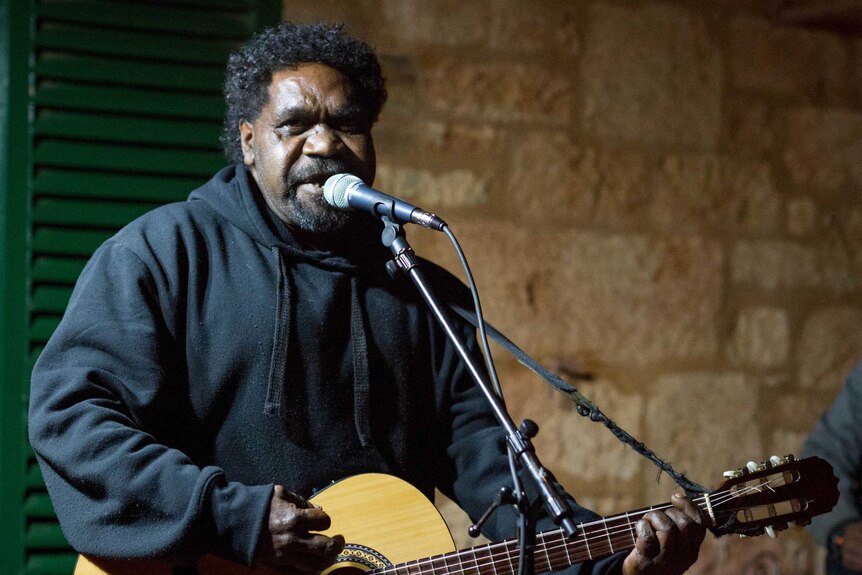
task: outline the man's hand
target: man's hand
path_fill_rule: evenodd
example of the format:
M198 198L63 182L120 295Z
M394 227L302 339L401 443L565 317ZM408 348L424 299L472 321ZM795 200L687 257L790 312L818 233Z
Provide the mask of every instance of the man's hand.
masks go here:
M623 575L681 575L696 561L700 547L705 535L705 529L700 513L692 501L683 495L674 494L672 501L673 507L664 511L650 511L636 523L637 538L636 546L625 560L623 566Z
M273 493L267 526L261 534L256 553L256 563L280 567L287 573L294 573L298 575L315 575L333 563L344 546L344 539L339 534L331 538L320 534L310 534L309 531L321 531L329 528L331 523L329 516L320 508L310 503L303 498L287 490L283 486L275 485Z
M840 547L843 566L850 570L862 572L862 521L848 524L845 529L843 537L843 542Z

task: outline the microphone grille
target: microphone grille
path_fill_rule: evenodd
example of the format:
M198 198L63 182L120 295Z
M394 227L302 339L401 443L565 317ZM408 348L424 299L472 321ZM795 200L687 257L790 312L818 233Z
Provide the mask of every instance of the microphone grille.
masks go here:
M359 178L350 174L341 173L330 176L325 182L323 188L324 199L331 205L337 208L344 209L349 209L348 197L348 189L353 185L363 181Z

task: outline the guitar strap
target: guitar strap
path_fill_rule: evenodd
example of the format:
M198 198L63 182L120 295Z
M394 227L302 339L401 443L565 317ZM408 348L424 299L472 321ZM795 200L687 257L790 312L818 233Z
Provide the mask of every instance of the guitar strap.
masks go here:
M604 424L618 440L628 445L659 468L660 472L667 473L689 496L709 492L706 488L692 481L658 456L655 452L621 428L575 387L562 379L531 357L491 324L485 322L485 329L489 336L521 363L575 403L577 412L582 416L587 417L592 421ZM478 329L478 322L474 311L449 300L448 305L451 310Z

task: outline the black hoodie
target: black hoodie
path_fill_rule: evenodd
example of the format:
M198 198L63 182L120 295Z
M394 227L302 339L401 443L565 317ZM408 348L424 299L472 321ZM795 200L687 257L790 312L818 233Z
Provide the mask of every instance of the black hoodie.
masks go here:
M211 552L250 566L266 517L274 483L306 496L337 479L361 472L385 472L409 481L431 498L436 486L477 518L508 478L501 431L443 333L406 280L391 280L383 268L388 255L373 230L349 241L338 253L308 252L273 230L257 189L243 166L224 168L184 202L161 207L130 224L98 249L80 276L65 315L33 370L30 407L30 437L65 535L78 551L100 557L171 557L186 559ZM445 271L425 263L425 271L446 297L463 298L463 286ZM492 537L513 536L511 512L498 512L485 531ZM578 507L579 521L593 517ZM474 347L470 328L462 329Z

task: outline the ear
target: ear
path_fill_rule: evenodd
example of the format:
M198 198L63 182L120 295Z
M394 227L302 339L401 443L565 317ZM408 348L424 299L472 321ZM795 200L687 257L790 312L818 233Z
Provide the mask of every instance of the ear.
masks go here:
M254 138L253 125L244 120L240 120L239 125L240 139L243 155L243 160L245 165L250 166L254 166Z

